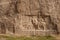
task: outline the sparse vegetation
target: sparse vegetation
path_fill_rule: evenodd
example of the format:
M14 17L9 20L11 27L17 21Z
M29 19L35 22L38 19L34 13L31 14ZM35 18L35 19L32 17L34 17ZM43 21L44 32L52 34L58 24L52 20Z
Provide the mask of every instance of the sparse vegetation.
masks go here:
M50 36L36 36L24 37L18 37L6 36L0 36L0 38L4 38L3 39L5 38L7 40L56 40L54 37Z

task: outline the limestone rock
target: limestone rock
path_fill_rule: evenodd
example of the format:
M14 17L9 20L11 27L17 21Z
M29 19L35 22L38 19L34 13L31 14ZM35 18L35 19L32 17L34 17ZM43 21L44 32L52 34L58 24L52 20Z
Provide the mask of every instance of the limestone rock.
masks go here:
M40 34L44 35L57 34L59 34L60 32L60 0L1 0L0 5L0 33L5 34L9 34L13 33L11 34L25 35L42 35Z

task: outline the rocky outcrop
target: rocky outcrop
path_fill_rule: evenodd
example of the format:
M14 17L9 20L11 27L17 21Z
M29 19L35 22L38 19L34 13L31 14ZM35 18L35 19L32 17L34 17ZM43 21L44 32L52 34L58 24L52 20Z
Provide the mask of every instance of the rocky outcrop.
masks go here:
M60 10L59 12L60 8L60 1L58 0L15 0L17 1L13 0L1 0L0 5L0 33L5 34L12 34L25 35L42 35L40 34L44 35L57 34L59 34L60 32L60 26L59 28L60 24L60 15L59 17L60 13Z

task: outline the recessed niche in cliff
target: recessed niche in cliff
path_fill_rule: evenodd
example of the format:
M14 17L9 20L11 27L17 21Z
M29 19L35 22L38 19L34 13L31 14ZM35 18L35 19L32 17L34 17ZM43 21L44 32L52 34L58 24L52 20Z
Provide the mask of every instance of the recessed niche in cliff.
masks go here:
M3 34L3 30L9 29L7 30L13 33L15 33L17 31L18 32L22 30L27 30L25 29L30 30L34 30L32 29L38 30L43 30L43 31L47 30L51 31L52 30L54 32L59 33L60 25L60 10L59 12L60 8L60 1L58 0L4 0L6 1L2 0L1 1L1 3L4 2L3 4L0 4L0 23L1 21L0 26ZM4 34L6 32L5 30ZM7 1L9 2L6 2ZM6 3L8 4L5 4ZM3 26L3 27L2 28L2 26ZM41 31L39 31L39 32L40 32Z

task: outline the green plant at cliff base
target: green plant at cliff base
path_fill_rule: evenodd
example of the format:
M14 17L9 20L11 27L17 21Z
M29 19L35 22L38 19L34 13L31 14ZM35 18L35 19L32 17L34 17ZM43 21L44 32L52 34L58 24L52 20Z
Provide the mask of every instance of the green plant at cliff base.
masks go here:
M4 39L5 37L5 40L56 40L55 37L49 36L36 36L24 37L26 36L22 37L17 37L5 36L0 36L0 40L2 37Z

